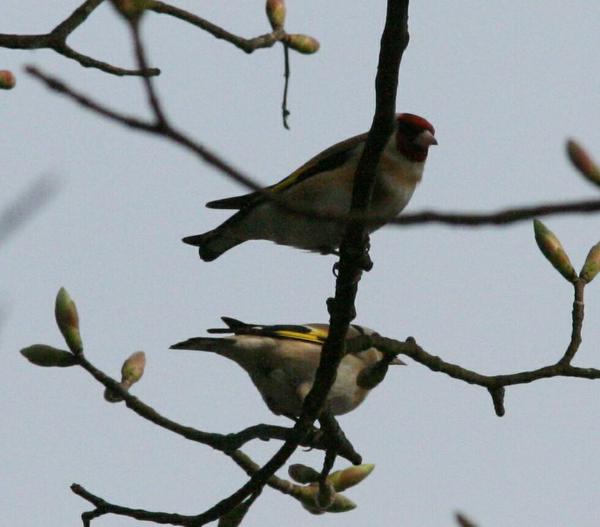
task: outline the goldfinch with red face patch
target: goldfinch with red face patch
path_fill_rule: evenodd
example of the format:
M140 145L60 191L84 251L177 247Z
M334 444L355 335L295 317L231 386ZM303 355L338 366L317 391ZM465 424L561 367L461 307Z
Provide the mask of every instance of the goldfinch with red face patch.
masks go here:
M208 329L209 333L233 334L223 338L198 337L172 345L171 349L210 351L234 361L247 372L269 409L276 415L284 415L292 418L300 415L304 399L312 387L323 344L328 334L329 326L324 324L292 325L274 325L270 326L249 324L227 317L222 317L223 322L229 327L221 329ZM382 381L390 364L405 364L398 359L371 347L363 352L346 354L339 365L336 380L326 400L325 409L336 415L348 413L362 403L369 391ZM363 334L376 334L373 330L352 324L347 334L347 339Z
M264 192L253 192L248 194L209 202L206 207L218 209L238 209L236 213L215 229L202 234L184 238L183 242L198 247L200 258L205 261L212 261L228 250L248 240L270 240L277 243L324 254L335 253L341 242L345 227L341 223L299 215L289 211L266 196ZM380 222L368 226L371 233L399 214L407 204L422 176L429 147L437 144L434 127L425 119L412 114L404 113L397 115L395 129L387 143L378 166L375 186L369 210L381 218ZM362 134L336 144L311 159L286 178L265 190L299 207L336 215L345 215L350 208L354 176L368 134Z

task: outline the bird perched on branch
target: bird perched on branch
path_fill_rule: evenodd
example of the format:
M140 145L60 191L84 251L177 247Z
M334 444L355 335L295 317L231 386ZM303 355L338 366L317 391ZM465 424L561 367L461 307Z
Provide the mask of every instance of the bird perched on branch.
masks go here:
M198 247L200 258L205 261L211 261L235 246L248 240L261 239L324 254L335 253L341 242L345 227L344 223L299 214L288 207L319 214L340 216L349 213L355 172L365 144L367 133L343 141L325 150L311 159L283 180L263 190L239 196L208 202L206 207L218 209L233 209L238 211L218 227L205 233L183 238L183 242ZM375 185L369 210L377 219L367 225L369 232L373 232L399 214L409 201L422 176L429 147L437 144L434 127L425 119L409 113L396 115L395 128L386 145L379 162Z
M229 327L220 329L209 329L208 333L233 334L222 338L197 337L172 345L171 349L210 351L234 361L247 372L269 408L275 415L283 415L293 418L300 415L304 399L312 387L320 358L322 346L328 334L329 326L324 324L292 325L260 325L248 324L229 317L222 317L223 322ZM339 365L336 380L326 400L324 408L334 415L340 415L351 411L361 404L371 389L381 382L385 376L389 364L405 364L400 360L373 347L361 352L346 354ZM376 334L373 330L352 324L347 334L347 340L363 334Z

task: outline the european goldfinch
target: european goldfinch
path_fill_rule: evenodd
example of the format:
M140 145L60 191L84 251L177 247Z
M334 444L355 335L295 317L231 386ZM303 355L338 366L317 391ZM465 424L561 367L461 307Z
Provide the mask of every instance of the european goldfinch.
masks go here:
M344 232L344 225L338 222L304 216L291 212L267 197L264 192L254 192L244 195L208 202L206 207L220 209L239 209L236 213L218 227L205 233L184 238L183 242L198 247L201 260L212 261L236 245L252 239L270 240L276 243L325 254L334 253L339 246ZM409 201L422 176L429 147L437 144L434 127L425 119L409 113L397 114L395 129L384 150L377 169L377 176L370 209L382 221L368 226L371 233L399 214ZM361 134L334 145L311 159L283 180L265 189L299 207L323 213L342 215L349 212L355 171L363 150L367 134Z
M234 334L223 338L197 337L175 344L170 349L210 351L234 361L247 372L270 410L277 415L283 415L293 418L300 415L304 398L311 389L320 357L322 346L328 334L329 325L321 324L295 325L260 325L248 324L232 318L222 317L223 322L229 327L220 329L208 329L209 333ZM362 352L346 354L339 365L336 380L326 400L324 408L334 415L346 414L361 404L371 389L384 379L389 364L404 364L403 362L374 348ZM348 339L363 334L375 334L373 330L352 324L347 334Z

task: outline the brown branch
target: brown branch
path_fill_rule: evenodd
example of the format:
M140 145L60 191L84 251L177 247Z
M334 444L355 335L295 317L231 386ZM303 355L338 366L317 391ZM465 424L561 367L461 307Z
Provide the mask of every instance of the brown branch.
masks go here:
M351 231L347 236L347 247L340 259L340 272L337 280L335 304L332 314L328 339L324 345L313 386L304 402L303 410L287 441L261 469L254 473L248 482L230 496L196 517L199 525L213 520L239 504L248 496L260 489L266 482L290 457L307 433L320 411L334 380L338 365L344 353L344 341L348 326L354 315L354 299L356 292L356 283L360 262L352 254L357 250L362 253L364 248L364 225L350 225L349 230L356 228L360 239L355 247ZM383 148L384 142L378 152L378 147L381 124L388 119L390 127L394 116L395 92L399 62L404 48L408 42L406 25L407 19L408 1L389 0L385 27L383 32L377 80L377 107L375 119L357 173L355 185L358 190L353 198L353 207L359 206L361 201L368 206L368 196L365 202L360 196L368 186L369 179L374 180L374 174L366 171L370 165L375 166ZM396 79L391 73L396 70Z
M260 470L260 466L238 448L252 439L268 440L273 439L287 440L292 429L269 425L256 425L237 433L227 434L208 433L178 423L163 416L123 388L118 382L97 368L81 353L76 356L78 364L109 390L122 398L127 406L141 417L161 427L188 439L209 446L226 454L250 476ZM134 509L110 503L94 495L77 484L73 484L71 490L96 506L95 510L82 514L84 525L89 525L92 519L109 513L131 517L140 520L179 525L199 525L207 522L199 516L189 516L163 512ZM331 447L331 440L321 431L312 428L300 444L307 447L320 449L325 451ZM284 479L271 475L266 482L268 486L286 495L290 495L295 485ZM360 458L349 444L342 443L337 453L355 464L360 463ZM218 511L218 517L230 509Z
M364 224L354 223L349 226L348 242L344 243L336 289L335 307L332 311L332 321L329 339L324 348L313 388L306 398L304 410L283 446L262 468L255 472L247 483L230 496L196 517L195 522L199 525L216 519L239 504L247 497L257 492L285 462L302 442L310 430L335 379L335 372L344 352L344 338L350 322L354 317L354 299L362 261L354 255L362 254L366 243ZM394 113L398 69L403 50L408 43L407 24L408 2L389 0L377 78L377 106L373 125L357 173L353 203L353 210L365 209L368 203L378 160L391 130ZM204 159L239 181L249 184L250 180L173 128L166 122L154 124L126 117L93 101L85 96L74 92L61 82L45 75L33 68L27 68L31 74L43 80L51 89L66 94L82 105L112 119L132 127L163 135L194 151ZM151 83L146 82L146 90L151 89ZM138 60L143 56L138 53Z
M452 226L469 226L473 227L484 226L500 226L512 224L539 217L577 213L592 213L600 211L600 199L569 202L544 204L507 209L495 212L485 213L447 213L431 211L404 214L390 221L391 225L419 225L427 223L437 223Z
M288 92L290 75L289 50L289 46L285 43L283 44L284 58L284 88L281 108L282 112L283 125L285 129L290 130L287 119L290 114L287 105Z
M275 30L269 33L253 38L247 39L231 33L211 22L187 11L156 0L151 3L148 9L160 14L166 14L193 25L209 33L217 39L222 39L232 44L247 53L251 53L256 50L262 48L268 48L281 41L286 37L286 32L282 30Z
M167 123L158 126L155 122L146 121L117 112L85 95L74 90L55 77L46 74L32 66L26 66L26 72L44 82L48 88L64 95L73 100L85 108L116 122L131 128L166 137L181 146L193 152L204 161L210 164L232 179L250 188L261 189L260 185L253 180L236 169L231 165L204 146L197 142Z
M583 280L579 279L574 284L574 299L572 313L572 327L570 341L562 358L557 363L533 370L501 375L484 375L443 360L439 357L430 354L420 347L413 338L409 337L403 342L379 336L362 335L353 339L347 345L348 352L356 352L373 346L385 352L394 355L403 354L434 371L440 372L458 380L486 388L492 397L496 413L501 417L504 413L504 390L507 386L530 383L542 379L557 377L571 377L591 379L600 379L600 369L575 367L570 364L580 345L584 314L583 291L585 284Z
M572 331L570 343L559 363L562 365L569 365L574 357L582 341L581 335L584 317L584 290L586 283L583 279L578 279L573 283L574 287L574 299L572 309Z
M206 147L191 138L168 123L159 126L154 122L145 121L118 112L73 89L57 78L46 74L32 66L27 66L26 71L46 84L48 88L66 96L87 109L125 126L168 138L177 144L193 152L204 161L215 167L228 177L250 189L264 192L263 186L247 175L242 173ZM429 223L437 223L455 227L464 226L504 226L544 216L580 213L595 213L600 211L600 199L569 202L544 204L507 209L501 211L485 213L448 213L432 211L426 211L414 213L405 213L389 222L390 225L417 225ZM265 192L267 198L277 202L290 211L320 219L335 220L345 223L359 221L367 225L371 223L380 223L378 216L364 211L353 211L346 215L341 215L316 211L311 208L303 207L271 193Z
M66 41L73 31L80 26L97 7L101 4L103 0L86 0L70 15L50 32L45 34L26 35L6 34L0 34L0 47L15 49L50 49L68 58L76 61L84 67L94 68L118 76L145 76L158 75L161 70L154 68L148 68L135 70L121 68L80 53L71 48Z
M87 360L84 354L77 355L78 364L89 373L106 388L120 396L128 407L138 415L158 426L192 441L197 442L231 455L238 449L248 442L257 439L267 441L271 439L284 440L288 438L291 428L262 424L252 426L236 433L223 434L204 432L189 426L183 425L167 418L160 414L156 410L128 392L114 379L104 373ZM331 446L328 440L321 431L313 429L301 444L306 447L325 450ZM356 454L351 446L340 449L340 455L356 465Z

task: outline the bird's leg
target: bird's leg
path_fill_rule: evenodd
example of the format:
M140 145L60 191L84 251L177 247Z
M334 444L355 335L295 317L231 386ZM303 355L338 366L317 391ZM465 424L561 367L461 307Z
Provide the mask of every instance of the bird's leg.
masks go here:
M358 269L355 279L357 283L360 278L361 271L368 272L372 269L374 264L369 255L370 247L370 239L368 235L366 235L364 250L361 252L350 251L346 247L345 253L350 256L350 260ZM333 266L333 274L337 277L340 270L340 262L338 261ZM341 250L338 254L342 252Z
M357 263L363 271L368 272L373 268L373 262L371 259L369 254L371 245L370 242L370 237L366 234L365 247L363 253L357 257Z
M326 451L332 450L335 455L339 454L351 461L354 465L358 465L362 463L362 457L356 451L351 443L346 436L333 415L328 411L324 409L319 418L319 422L321 426L321 430L324 434L323 439L326 445Z

